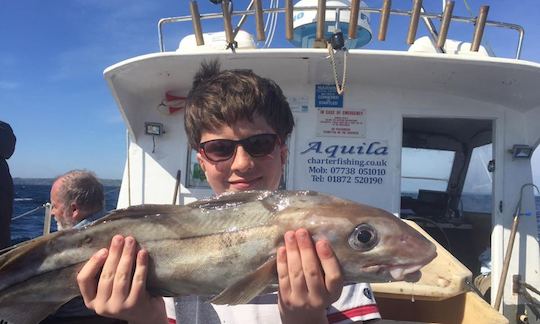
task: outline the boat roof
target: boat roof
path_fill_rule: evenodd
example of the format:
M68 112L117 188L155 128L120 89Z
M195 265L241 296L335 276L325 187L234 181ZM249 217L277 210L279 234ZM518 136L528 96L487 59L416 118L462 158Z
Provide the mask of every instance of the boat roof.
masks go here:
M412 45L407 51L360 49L336 50L335 59L346 74L345 95L348 85L354 89L373 89L374 96L385 97L390 93L400 95L403 112L415 105L428 106L434 116L428 123L410 118L404 119L403 126L404 133L444 134L458 141L476 147L490 142L492 127L489 121L496 114L506 110L534 116L540 114L540 92L536 90L540 80L540 64L519 59L523 42L524 29L516 24L487 20L487 7L481 7L478 17L462 17L446 15L448 7L441 13L429 13L415 5L408 11L389 9L387 14L409 16L411 21L408 37ZM251 35L242 29L244 21L258 14L250 2L246 10L240 11L235 7L227 18L226 1L221 2L222 12L200 14L192 9L197 1L192 1L191 15L159 19L158 25L160 52L135 57L110 66L104 73L129 130L135 141L142 132L140 126L150 116L139 112L162 103L168 92L187 96L192 83L192 78L203 61L218 59L224 69L251 69L260 75L274 80L283 87L285 93L294 93L301 84L333 83L331 58L327 48L256 48ZM515 58L494 57L480 45L483 31L486 26L513 30L519 33ZM194 34L183 39L177 51L164 51L163 26L168 23L193 23ZM437 46L443 37L444 16L449 16L448 23L463 22L475 25L475 31L472 43L444 40L442 48ZM485 119L467 120L435 101L452 98L487 116ZM293 13L293 21L301 15L321 9L319 4L313 7L298 6L290 10L273 6L261 10L268 15L282 13L286 16ZM201 27L195 26L209 19L218 20L218 24L224 22L225 32L203 34ZM352 3L350 7L326 6L326 17L343 23L341 11L354 10ZM424 36L412 42L415 19L417 24L422 19L430 32L430 37ZM369 8L362 2L359 6L363 27L369 19L363 14L384 14L384 8ZM232 23L235 17L241 17L235 30L227 30L227 19ZM413 137L405 135L403 145L418 146ZM441 33L435 32L431 20L441 20ZM379 33L380 40L384 22L381 17ZM196 42L198 35L207 45ZM236 39L241 46L232 46ZM336 16L329 14L332 10L336 12ZM475 42L479 49L473 50ZM385 98L377 98L383 103Z

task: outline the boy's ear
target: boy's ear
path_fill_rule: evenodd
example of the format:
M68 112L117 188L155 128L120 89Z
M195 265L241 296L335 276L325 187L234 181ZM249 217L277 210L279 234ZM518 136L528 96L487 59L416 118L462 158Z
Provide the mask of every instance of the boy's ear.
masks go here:
M206 167L205 162L206 162L203 158L200 152L198 152L196 156L197 158L197 160L200 166L204 173L205 171L206 173Z

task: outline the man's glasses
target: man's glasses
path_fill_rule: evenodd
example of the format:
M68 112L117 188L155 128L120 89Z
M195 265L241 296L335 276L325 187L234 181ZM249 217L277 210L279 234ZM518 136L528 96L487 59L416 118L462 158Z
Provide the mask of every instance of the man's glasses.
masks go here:
M205 156L209 160L213 162L219 162L227 160L234 156L238 145L242 145L243 149L253 157L261 157L266 156L272 153L276 145L279 141L279 138L277 134L258 134L239 140L219 139L207 141L199 144L199 152Z

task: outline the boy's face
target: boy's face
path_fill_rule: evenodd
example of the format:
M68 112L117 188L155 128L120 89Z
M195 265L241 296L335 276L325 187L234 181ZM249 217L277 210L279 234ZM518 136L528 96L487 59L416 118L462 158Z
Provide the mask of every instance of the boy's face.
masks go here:
M281 144L276 144L272 152L268 155L260 157L253 157L246 151L242 145L237 145L235 154L230 159L219 162L214 162L209 160L200 152L197 153L197 158L200 165L206 176L208 182L215 193L220 194L227 191L264 190L275 190L278 188L287 154L287 145ZM254 116L253 121L243 120L238 122L231 127L224 126L215 131L203 131L201 135L201 143L212 140L221 139L239 140L247 138L254 135L271 133L275 135L275 132L261 116Z

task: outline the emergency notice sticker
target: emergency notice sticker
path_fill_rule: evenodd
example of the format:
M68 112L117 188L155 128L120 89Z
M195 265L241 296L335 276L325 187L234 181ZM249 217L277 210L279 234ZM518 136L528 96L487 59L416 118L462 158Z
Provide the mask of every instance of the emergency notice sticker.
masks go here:
M327 136L350 137L355 137L366 138L366 109L359 110L333 109L318 109L317 136Z

